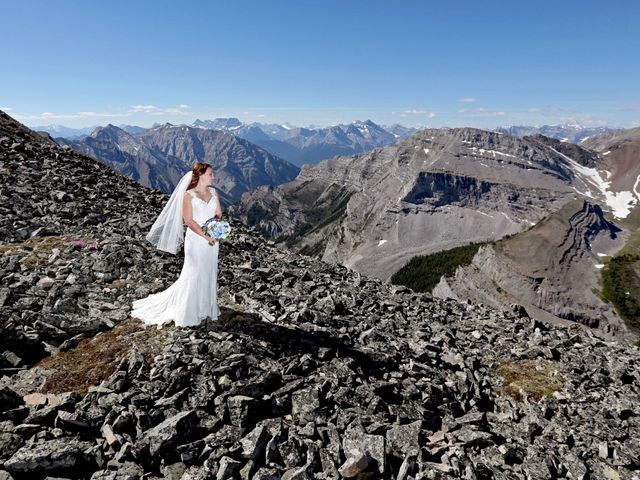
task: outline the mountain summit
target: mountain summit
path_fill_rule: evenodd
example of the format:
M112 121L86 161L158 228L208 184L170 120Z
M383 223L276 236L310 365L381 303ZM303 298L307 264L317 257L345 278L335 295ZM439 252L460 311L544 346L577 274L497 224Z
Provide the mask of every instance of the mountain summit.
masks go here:
M132 300L167 287L178 275L183 259L154 249L143 237L166 200L166 195L146 188L98 161L53 144L0 113L0 304L2 308L0 346L0 476L17 479L72 478L218 478L632 478L640 466L638 391L640 353L636 348L599 340L578 328L547 326L528 318L474 304L434 298L389 285L350 270L278 248L251 229L232 219L233 238L220 246L220 322L191 329L145 329L127 314Z

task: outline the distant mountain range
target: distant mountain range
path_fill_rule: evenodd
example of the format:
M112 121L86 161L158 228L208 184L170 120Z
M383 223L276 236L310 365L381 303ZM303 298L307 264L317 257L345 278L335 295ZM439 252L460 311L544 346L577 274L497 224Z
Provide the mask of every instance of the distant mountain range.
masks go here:
M369 120L320 128L312 128L296 127L286 124L262 124L258 123L244 124L236 118L221 118L213 120L196 120L193 125L197 127L223 130L255 143L270 152L299 166L308 163L312 163L331 158L337 155L352 155L395 143L398 138L402 138L414 133L415 129L398 125L394 125L387 129Z
M351 155L368 151L395 143L414 134L418 129L397 124L381 126L369 120L324 127L297 127L286 123L282 124L254 122L247 124L234 117L198 120L187 126L224 131L249 141L280 157L300 167L304 164L313 163L332 158L337 155ZM616 130L608 127L585 127L575 123L537 126L510 126L498 127L493 131L521 137L539 134L565 142L579 143L591 137ZM89 135L96 127L76 129L65 127L61 125L34 127L34 130L45 131L55 138L62 137L73 140L79 140ZM123 130L134 135L144 132L145 128L129 125L118 125Z
M51 124L51 125L31 127L33 131L46 132L53 138L57 138L62 137L71 140L78 140L90 135L96 128L100 128L99 126L95 126L79 128L72 128L57 124ZM117 127L127 132L134 134L139 133L146 130L142 127L131 125L122 124Z
M263 148L269 152L298 166L308 163L313 163L339 155L348 155L360 153L391 144L414 133L417 129L396 124L385 127L376 124L370 120L326 127L297 127L286 124L268 124L256 123L246 124L235 118L219 118L212 120L196 120L192 125L180 125L223 131L249 141ZM62 137L71 140L80 140L92 133L97 127L73 129L58 125L34 127L35 130L48 132L54 138ZM119 128L134 135L144 132L145 128L128 125L120 125Z
M263 184L283 183L292 179L298 174L299 168L248 141L223 131L166 124L134 134L112 125L95 129L92 134L80 140L55 139L61 144L93 157L136 180L143 185L170 193L181 176L197 161L211 163L215 173L215 185L219 190L223 203L227 205L236 202L244 192Z
M69 139L79 139L87 136L99 126L84 127L82 128L73 128L62 125L54 124L44 126L39 126L31 127L32 131L47 132L52 138L61 137Z
M495 128L495 131L521 137L539 134L565 142L575 143L577 144L582 142L593 136L617 130L609 127L584 127L575 123L569 124L555 125L546 125L538 127L532 126L507 126Z

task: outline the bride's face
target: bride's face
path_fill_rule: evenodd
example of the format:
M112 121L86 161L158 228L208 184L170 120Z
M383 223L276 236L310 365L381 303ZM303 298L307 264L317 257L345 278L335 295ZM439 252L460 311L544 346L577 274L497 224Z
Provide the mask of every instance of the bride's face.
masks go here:
M205 185L212 185L214 180L214 176L212 168L207 168L204 174L201 175L199 179L199 183Z

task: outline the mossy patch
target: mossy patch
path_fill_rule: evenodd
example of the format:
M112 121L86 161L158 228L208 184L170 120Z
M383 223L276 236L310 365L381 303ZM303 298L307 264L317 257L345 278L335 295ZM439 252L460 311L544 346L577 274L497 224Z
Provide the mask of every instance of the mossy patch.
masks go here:
M122 359L128 356L131 348L135 345L145 358L148 363L152 363L154 355L160 351L166 337L166 332L153 328L145 328L141 321L137 319L128 319L109 331L100 333L92 338L82 340L75 348L44 359L33 367L39 367L53 371L40 389L40 393L58 393L74 391L84 395L90 386L96 386L108 378L115 370Z
M15 255L22 256L21 263L29 268L47 265L50 257L56 251L61 259L66 259L71 258L71 253L75 250L88 247L90 251L97 249L97 243L92 239L85 235L73 234L65 234L59 235L40 237L32 237L23 241L1 244L0 247L0 255Z
M41 237L32 237L23 241L19 242L8 243L0 245L0 254L11 253L18 253L26 251L31 251L36 254L43 253L52 254L55 248L61 251L71 249L71 242L80 240L86 244L96 243L94 240L85 235L71 234L58 235Z
M123 288L129 285L137 283L132 280L128 279L117 279L107 285L108 288L117 289Z
M562 389L565 383L565 380L560 373L557 364L544 360L538 359L536 360L527 360L505 361L498 367L497 372L502 378L504 382L504 386L497 388L497 393L503 395L508 395L519 401L523 400L525 395L529 396L537 401L544 397L549 398L553 398L553 393Z

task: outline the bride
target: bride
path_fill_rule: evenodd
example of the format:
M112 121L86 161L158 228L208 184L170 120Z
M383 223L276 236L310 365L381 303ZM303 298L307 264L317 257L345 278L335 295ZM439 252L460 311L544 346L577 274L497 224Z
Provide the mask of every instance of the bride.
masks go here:
M165 290L134 301L131 316L138 318L146 325L156 325L159 330L164 323L174 320L176 326L197 326L206 316L215 321L221 313L217 303L217 269L219 245L217 241L202 231L201 226L205 221L214 216L222 218L222 211L217 192L210 185L214 179L211 164L196 162L190 171L181 178L164 208L145 238L159 249L175 254L184 240L184 262L179 278ZM186 236L183 226L187 226Z

